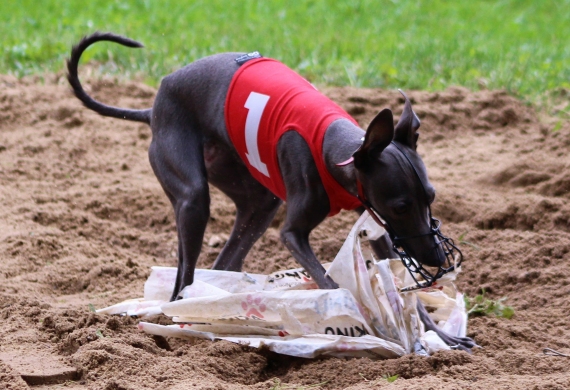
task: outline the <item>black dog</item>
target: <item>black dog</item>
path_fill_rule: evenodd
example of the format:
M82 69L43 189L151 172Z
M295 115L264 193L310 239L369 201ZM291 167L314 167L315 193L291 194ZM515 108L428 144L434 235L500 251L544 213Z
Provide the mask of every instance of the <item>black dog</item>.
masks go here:
M183 288L193 283L194 271L209 216L209 181L236 202L237 214L232 233L214 264L214 269L240 271L245 257L255 242L266 230L282 201L274 193L286 198L288 203L286 218L281 234L282 242L322 289L339 287L326 273L309 245L309 233L329 215L343 208L355 209L361 213L363 203L381 215L390 234L406 252L422 264L440 268L446 260L446 251L434 231L429 206L435 196L435 190L428 180L424 165L416 150L418 120L407 97L403 114L395 129L391 110L385 109L374 118L365 132L303 80L299 95L308 96L301 108L292 98L297 92L286 92L284 97L257 90L279 81L300 78L274 61L262 59L258 54L226 53L203 58L165 77L162 81L152 109L134 110L111 107L96 101L86 94L78 80L77 69L80 56L87 47L98 41L112 41L128 47L141 47L141 43L113 34L96 33L85 38L73 48L68 64L68 79L76 96L89 108L102 115L146 123L151 125L153 136L149 151L151 165L174 209L178 234L179 250L178 272L172 299L176 299ZM328 120L318 122L323 131L315 147L307 141L314 129L304 134L294 126L289 129L281 111L266 113L266 105L274 104L302 117L320 114L321 109L332 113ZM258 145L263 120L267 123L283 123L286 131L280 133L275 146ZM436 330L447 343L470 349L474 344L471 339L451 337L442 333L430 319L424 307L419 305L420 314L428 329ZM250 74L260 63L267 66L262 82L248 90L247 76L240 77L241 87L232 84L235 74ZM381 258L394 257L389 237L384 236L372 245ZM278 176L276 187L261 184L270 176ZM245 151L236 149L236 136L245 146ZM233 111L234 100L225 98L236 95L237 108ZM273 161L265 161L267 153L272 153ZM273 65L277 70L274 76L269 75ZM234 118L239 125L227 126ZM230 133L228 127L235 127L237 132Z

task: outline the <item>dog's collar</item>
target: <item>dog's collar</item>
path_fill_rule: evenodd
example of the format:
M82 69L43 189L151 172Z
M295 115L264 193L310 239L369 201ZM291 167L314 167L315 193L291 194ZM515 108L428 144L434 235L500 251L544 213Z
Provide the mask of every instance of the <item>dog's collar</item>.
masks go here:
M386 230L386 232L389 232L388 225L384 221L379 215L372 205L366 198L364 192L363 186L360 180L356 178L357 192L357 197L363 206L377 224Z
M257 51L253 51L255 52L252 52L241 55L235 59L235 62L240 66L244 64L246 62L253 59L262 58L263 56Z
M354 155L362 148L365 138L366 137L362 137L361 139L362 143L356 151L346 160L340 163L335 164L338 166L345 166L350 164L354 162ZM359 182L357 178L357 186ZM360 185L361 187L361 184Z

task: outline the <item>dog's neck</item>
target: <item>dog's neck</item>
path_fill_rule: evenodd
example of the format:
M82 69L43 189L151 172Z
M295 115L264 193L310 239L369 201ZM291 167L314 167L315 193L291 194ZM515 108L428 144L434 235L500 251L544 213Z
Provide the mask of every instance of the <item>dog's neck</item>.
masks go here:
M352 155L361 145L365 132L357 126L345 119L340 119L333 122L328 128L325 135L323 143L323 154L327 168L330 173L338 183L350 193L355 196L357 195L356 178L356 172L353 164L349 164L345 166L337 166L336 164L343 162L349 159Z

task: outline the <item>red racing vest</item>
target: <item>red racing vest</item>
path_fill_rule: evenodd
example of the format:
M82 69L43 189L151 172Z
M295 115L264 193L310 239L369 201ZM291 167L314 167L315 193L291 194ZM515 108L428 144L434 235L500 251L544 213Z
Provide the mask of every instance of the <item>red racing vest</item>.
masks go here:
M229 88L225 104L225 120L230 139L252 176L279 198L286 200L286 188L278 165L277 144L281 136L287 131L295 131L303 137L310 149L322 182L329 198L330 208L329 216L335 215L342 209L352 210L362 205L359 199L346 191L332 176L327 169L322 152L325 131L332 122L342 118L347 119L357 125L356 121L340 107L318 91L307 81L283 64L267 57L246 61L234 75Z

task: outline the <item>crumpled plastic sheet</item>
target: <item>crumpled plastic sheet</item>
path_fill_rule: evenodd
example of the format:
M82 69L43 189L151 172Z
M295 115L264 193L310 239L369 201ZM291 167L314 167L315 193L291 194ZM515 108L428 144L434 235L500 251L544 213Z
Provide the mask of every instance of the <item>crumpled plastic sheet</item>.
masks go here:
M438 325L449 334L465 337L467 317L462 294L457 291L453 283L457 271L444 275L434 287L402 293L399 289L416 284L399 259L375 260L370 249L365 246L367 240L377 238L385 232L365 212L355 224L333 262L324 265L328 273L341 287L335 290L320 290L305 270L300 268L276 272L269 275L199 269L195 270L195 282L182 291L180 301L169 302L176 275L176 267L154 267L144 287L144 298L130 300L96 311L102 313L143 317L161 313L172 318L176 325L161 325L145 322L138 323L138 328L149 334L174 337L225 340L258 348L264 346L277 353L308 358L319 356L392 358L413 352L427 355L449 347L432 331L425 332L416 309L417 298L423 302Z

